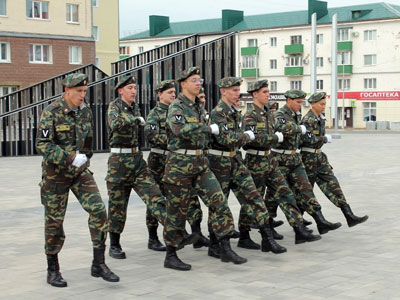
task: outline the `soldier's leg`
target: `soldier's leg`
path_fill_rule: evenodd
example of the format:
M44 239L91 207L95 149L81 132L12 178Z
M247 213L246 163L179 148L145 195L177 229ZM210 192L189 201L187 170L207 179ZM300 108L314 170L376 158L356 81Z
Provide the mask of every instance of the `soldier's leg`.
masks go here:
M210 242L209 243L209 239L205 237L202 233L201 228L201 223L203 214L202 211L199 199L195 190L193 186L192 192L192 196L189 202L189 207L187 215L187 220L191 227L192 233L197 233L199 236L198 240L194 243L193 242L193 247L196 249L203 247L208 247Z
M102 277L105 281L115 282L119 282L119 277L111 271L105 263L105 259L104 255L105 251L105 242L108 229L107 214L105 206L93 176L89 169L85 169L74 181L71 189L85 211L89 213L88 224L93 246L93 260L91 270L92 277Z

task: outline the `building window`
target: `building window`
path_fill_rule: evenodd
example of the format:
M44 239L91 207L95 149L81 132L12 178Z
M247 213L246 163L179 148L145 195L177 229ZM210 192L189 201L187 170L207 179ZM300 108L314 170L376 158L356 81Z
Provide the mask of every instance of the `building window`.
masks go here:
M349 29L347 28L341 28L343 29L338 29L338 39L339 43L341 41L348 41L349 39Z
M338 89L341 90L350 90L350 79L339 79L338 82Z
M364 39L365 41L369 41L376 40L376 32L378 31L374 30L365 30L364 33Z
M276 92L277 90L277 81L271 81L270 84L270 92Z
M139 53L143 53L144 51L144 47L143 46L139 46L138 49L138 50Z
M92 26L92 35L95 41L99 41L99 33L98 26Z
M337 61L338 65L351 65L352 63L352 55L351 51L340 51L342 52L338 52L338 54Z
M376 78L364 78L364 89L376 89L377 85L377 82Z
M10 56L10 44L5 42L0 42L0 63L9 63L11 61Z
M302 66L302 62L303 58L301 55L293 55L286 57L286 66L289 67Z
M99 0L92 0L92 6L94 7L98 7L99 5L98 1L99 3Z
M270 69L277 69L277 60L275 59L271 59L270 62Z
M0 97L4 96L13 92L17 90L18 90L18 86L0 86Z
M70 46L69 49L69 63L72 64L82 64L82 47L80 46Z
M121 46L120 49L120 55L129 55L130 53L130 47L128 46Z
M323 80L317 80L316 83L316 89L319 90L323 90Z
M248 47L257 47L257 39L248 39L247 41Z
M316 66L319 67L323 67L323 57L317 57L316 62Z
M290 89L297 89L302 90L302 81L290 81Z
M376 102L363 102L364 114L364 121L376 121Z
M68 23L78 23L79 21L79 17L78 8L79 6L75 4L66 4L66 19Z
M51 49L50 45L30 44L29 47L29 62L32 63L50 63L51 61Z
M301 35L297 35L295 36L291 36L291 42L292 46L294 44L302 44L302 37Z
M364 65L368 66L371 65L376 65L376 55L364 55Z
M319 44L323 44L323 34L317 34L316 39L316 43Z
M6 0L0 0L0 16L6 16Z
M27 16L28 18L37 19L49 19L49 11L48 6L49 6L48 2L42 1L38 1L26 0L26 8Z
M247 69L252 69L256 68L256 56L252 55L245 55L247 56L243 56L243 64L242 68Z
M277 47L277 38L275 37L271 37L270 40L270 46L273 47Z

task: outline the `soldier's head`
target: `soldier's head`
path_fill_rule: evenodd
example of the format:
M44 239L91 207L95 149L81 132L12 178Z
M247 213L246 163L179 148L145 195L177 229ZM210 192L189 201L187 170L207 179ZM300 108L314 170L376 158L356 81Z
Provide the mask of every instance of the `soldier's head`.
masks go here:
M77 107L81 105L84 101L86 95L87 89L87 75L80 73L75 73L66 76L63 82L63 84L65 91L64 98L67 103L68 107Z
M129 74L126 74L119 77L116 83L115 88L116 89L121 99L125 102L130 105L131 104L135 101L136 93L136 82L135 77L134 77Z
M201 102L203 107L204 108L205 108L206 102L206 97L204 87L201 87L201 88L197 97Z
M175 81L173 80L164 80L159 83L155 90L161 103L168 105L169 105L174 101L176 94Z
M295 89L291 89L293 90L288 90L284 95L286 98L286 105L294 112L299 112L301 108L301 106L306 96L306 94L304 91Z
M309 97L308 102L311 103L313 112L318 116L319 115L324 112L326 105L326 93L324 92L316 92Z
M269 94L268 80L260 80L253 83L249 83L247 92L248 91L252 96L255 104L259 106L263 106L267 104L268 104L269 98L270 92Z
M220 80L217 84L220 89L222 99L227 105L232 106L232 105L239 106L240 92L240 87L243 81L240 77L225 77Z
M273 114L276 110L278 110L279 107L278 102L269 102L269 108Z
M202 84L203 84L204 80L205 79L200 78L200 68L196 66L195 67L191 67L183 71L178 81L180 84L182 89L182 93L191 100L194 101L196 96L198 95Z

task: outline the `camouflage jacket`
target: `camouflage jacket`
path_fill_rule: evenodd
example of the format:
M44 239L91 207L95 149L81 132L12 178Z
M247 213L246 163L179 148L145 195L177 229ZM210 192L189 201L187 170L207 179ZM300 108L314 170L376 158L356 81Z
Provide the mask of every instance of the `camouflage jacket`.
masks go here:
M301 122L302 125L306 126L307 132L306 134L302 136L302 142L301 147L307 147L311 148L318 149L322 147L324 143L327 143L327 139L325 136L325 117L321 114L318 118L311 109L303 118Z
M280 149L295 150L300 147L301 137L301 127L300 129L301 114L293 112L286 104L282 108L275 112L274 117L275 117L274 126L275 130L283 133L284 137L284 141L281 143L275 146L276 149Z
M74 168L71 164L75 156L75 152L79 151L84 154L89 158L93 155L92 148L93 131L92 124L92 114L90 109L83 103L76 112L68 106L63 97L61 97L45 108L41 115L38 127L36 142L36 149L43 157L43 169L51 173L50 168L57 169L56 172L64 172L66 167L69 171L74 172Z
M145 135L147 142L151 144L151 146L165 150L167 150L168 139L166 129L166 122L168 110L168 105L159 102L156 107L153 108L148 115L146 120L145 131Z
M268 107L265 105L263 110L253 103L250 109L248 109L244 116L243 121L243 126L245 130L250 130L254 132L256 139L243 146L245 150L249 149L262 150L268 150L278 142L278 137L274 133L274 118Z
M179 149L205 149L209 139L210 129L206 122L205 118L206 114L200 100L196 98L194 102L190 101L187 97L182 94L179 94L178 98L173 101L169 107L168 111L167 120L168 150L173 151Z
M210 114L209 123L211 124L216 123L219 128L220 134L212 136L211 148L214 149L224 151L233 151L241 147L250 141L250 137L246 134L243 133L242 126L242 118L241 113L233 108L230 107L223 101L221 99L211 112Z
M129 148L138 146L139 144L138 138L139 134L139 122L141 122L137 119L141 116L139 108L137 104L129 105L119 98L117 98L110 103L107 112L107 119L108 139L110 147L121 148Z

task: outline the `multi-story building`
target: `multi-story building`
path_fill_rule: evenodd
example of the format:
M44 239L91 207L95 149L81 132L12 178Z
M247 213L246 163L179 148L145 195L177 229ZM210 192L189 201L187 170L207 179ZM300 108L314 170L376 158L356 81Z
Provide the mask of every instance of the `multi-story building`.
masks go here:
M222 19L217 19L170 23L168 17L158 16L150 16L150 30L123 38L120 42L120 50L132 55L191 34L199 34L201 43L227 32L238 31L237 40L237 74L246 79L242 89L245 93L248 83L261 79L270 80L271 99L283 102L283 94L287 89L298 88L310 93L311 51L311 14L317 12L317 53L316 57L317 71L316 89L331 94L332 48L332 15L338 13L338 100L340 125L357 128L364 128L367 121L400 121L400 85L397 79L400 74L400 6L384 3L368 4L327 9L327 3L320 1L309 1L309 11L301 11L245 16L243 11L222 10ZM331 118L331 104L328 98L326 113L329 125L333 126ZM303 113L310 107L305 103Z

